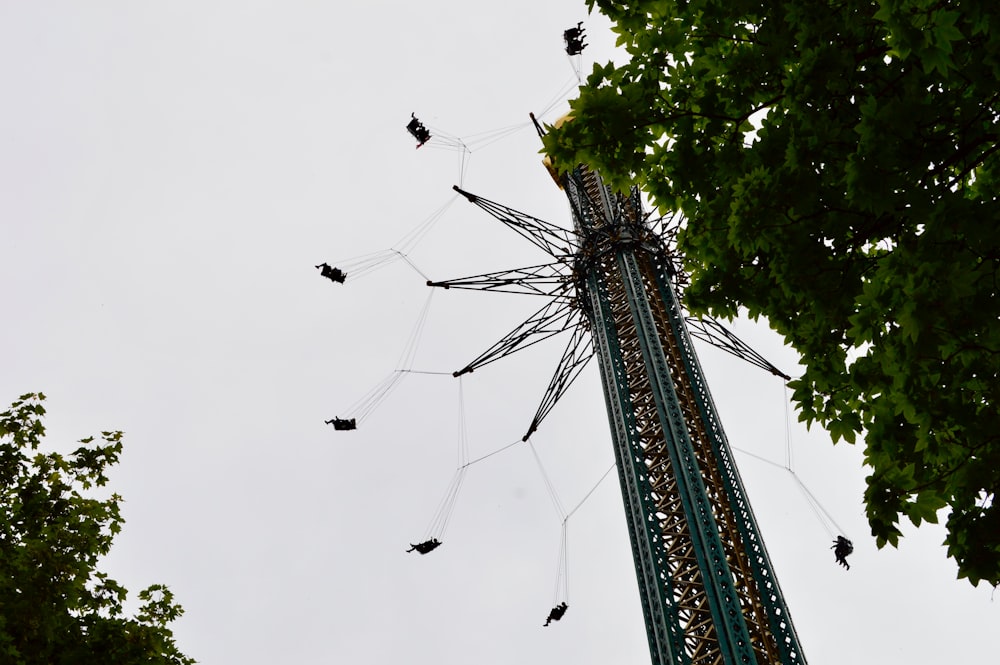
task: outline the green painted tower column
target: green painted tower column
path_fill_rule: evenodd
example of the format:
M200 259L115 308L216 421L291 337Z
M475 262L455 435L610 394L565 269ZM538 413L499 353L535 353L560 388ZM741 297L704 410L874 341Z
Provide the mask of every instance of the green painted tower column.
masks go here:
M671 279L673 269L666 246L645 221L637 188L624 195L608 189L598 174L582 166L558 179L571 203L579 249L573 260L578 303L587 316L598 356L652 660L655 665L682 664L805 663L802 651L688 334Z

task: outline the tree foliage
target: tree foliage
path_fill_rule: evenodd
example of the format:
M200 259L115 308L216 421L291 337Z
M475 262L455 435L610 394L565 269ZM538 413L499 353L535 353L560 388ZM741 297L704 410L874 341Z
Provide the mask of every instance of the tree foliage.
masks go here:
M575 119L546 136L546 149L559 166L587 162L620 185L637 181L661 210L682 210L687 221L677 243L692 279L684 298L691 310L731 318L743 307L755 318L763 316L802 356L805 373L792 384L801 419L824 426L836 441L863 438L869 474L864 501L877 545L898 544L900 518L932 522L947 507L947 545L962 578L1000 584L1000 510L994 502L1000 478L1000 329L997 302L997 273L1000 260L1000 208L997 204L1000 79L1000 5L984 0L645 0L587 0L611 18L630 62L596 66L572 106Z
M122 448L122 432L104 432L99 443L93 437L80 440L81 446L68 456L37 451L45 431L41 420L45 412L42 394L27 394L18 399L8 410L0 414L0 656L0 661L14 665L136 665L143 664L186 665L196 662L177 651L168 624L183 613L166 586L152 585L137 595L142 604L134 617L125 616L126 589L96 568L100 557L107 554L123 522L119 508L121 498L116 493L105 499L89 496L107 484L106 470L117 462Z

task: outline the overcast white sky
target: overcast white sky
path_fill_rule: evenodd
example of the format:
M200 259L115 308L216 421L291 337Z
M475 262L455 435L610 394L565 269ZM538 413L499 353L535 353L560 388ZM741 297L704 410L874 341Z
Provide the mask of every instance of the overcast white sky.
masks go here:
M102 429L124 429L127 449L111 483L125 498L126 527L104 567L134 592L155 581L170 585L188 613L174 626L181 649L203 663L244 665L408 662L450 664L649 662L617 483L613 474L569 520L569 612L561 623L542 629L556 584L561 523L530 448L519 445L470 467L443 548L423 557L403 552L424 533L456 467L459 417L458 380L443 376L410 375L358 431L343 433L324 425L392 371L428 296L423 277L403 262L340 286L321 279L313 266L388 248L453 196L450 187L460 179L460 152L415 146L403 128L413 111L431 127L460 138L518 123L523 131L472 152L463 183L468 190L568 226L567 205L540 165L527 112L540 111L573 80L573 68L562 50L561 30L584 19L590 34L584 65L612 57L613 38L601 16L587 18L582 2L404 2L124 1L61 2L0 0L0 287L2 295L0 402L37 389L49 394L50 443L64 445ZM701 357L732 445L782 463L790 439L797 473L856 544L849 573L834 564L827 534L788 472L738 453L748 490L810 664L991 662L1000 651L997 605L989 588L971 588L944 557L941 528L910 530L900 550L876 551L863 518L861 453L787 420L781 381L709 347ZM470 455L475 459L523 435L563 345L555 340L462 379ZM563 506L569 511L589 492L614 459L595 365L545 423L532 441ZM457 370L541 304L528 297L436 291L413 369ZM470 204L457 200L409 257L421 271L438 280L544 262L545 256ZM795 374L794 360L767 331L742 321L736 330L785 371Z

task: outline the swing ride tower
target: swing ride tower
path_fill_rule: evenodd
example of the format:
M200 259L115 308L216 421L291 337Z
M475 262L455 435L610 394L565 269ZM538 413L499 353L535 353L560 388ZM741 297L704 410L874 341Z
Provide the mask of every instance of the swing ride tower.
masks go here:
M553 256L554 263L442 282L427 282L431 286L551 295L552 300L455 375L459 376L564 330L573 335L524 440L531 435L592 356L598 359L651 656L653 665L794 665L806 662L692 343L691 334L703 339L708 330L685 320L674 285L677 273L668 244L643 212L638 187L622 194L605 184L600 174L582 165L559 175L549 168L569 201L573 219L572 232L457 188L460 194ZM775 368L748 357L778 374Z
M439 282L428 281L429 286L548 296L548 303L454 375L460 376L558 333L571 330L570 340L524 439L528 439L593 356L598 359L650 651L653 665L799 665L806 661L692 343L692 335L717 342L720 333L727 338L720 346L780 376L780 372L714 323L686 319L675 288L678 272L662 229L644 214L638 187L620 193L605 183L600 174L583 165L559 174L549 163L550 171L570 203L574 228L566 229L454 187L459 193L553 257L552 263Z
M637 187L624 194L612 191L594 170L579 166L559 179L570 202L578 248L572 261L577 301L589 324L600 369L652 660L655 665L726 663L805 663L801 648L698 361L672 282L674 269L667 246L645 221Z

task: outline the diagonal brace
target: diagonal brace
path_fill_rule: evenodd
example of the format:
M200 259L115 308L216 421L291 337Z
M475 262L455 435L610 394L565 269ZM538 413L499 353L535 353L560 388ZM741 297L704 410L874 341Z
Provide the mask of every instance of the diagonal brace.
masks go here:
M572 323L573 333L561 358L553 376L527 432L521 440L526 441L537 429L539 425L576 379L595 353L592 339L587 328L582 319L578 309L574 314Z
M578 241L573 233L556 225L503 205L483 198L465 191L455 185L453 189L509 227L552 256L564 256L578 249Z
M701 318L687 317L686 321L690 336L708 343L788 381L791 377L782 372L742 340L716 320L711 318Z
M495 292L567 297L572 286L569 266L564 261L496 272L442 281L427 281L428 286L448 289L452 288Z
M568 302L558 299L554 299L529 317L486 351L460 370L453 372L453 376L458 377L520 350L526 348L557 334L574 325L573 309Z

